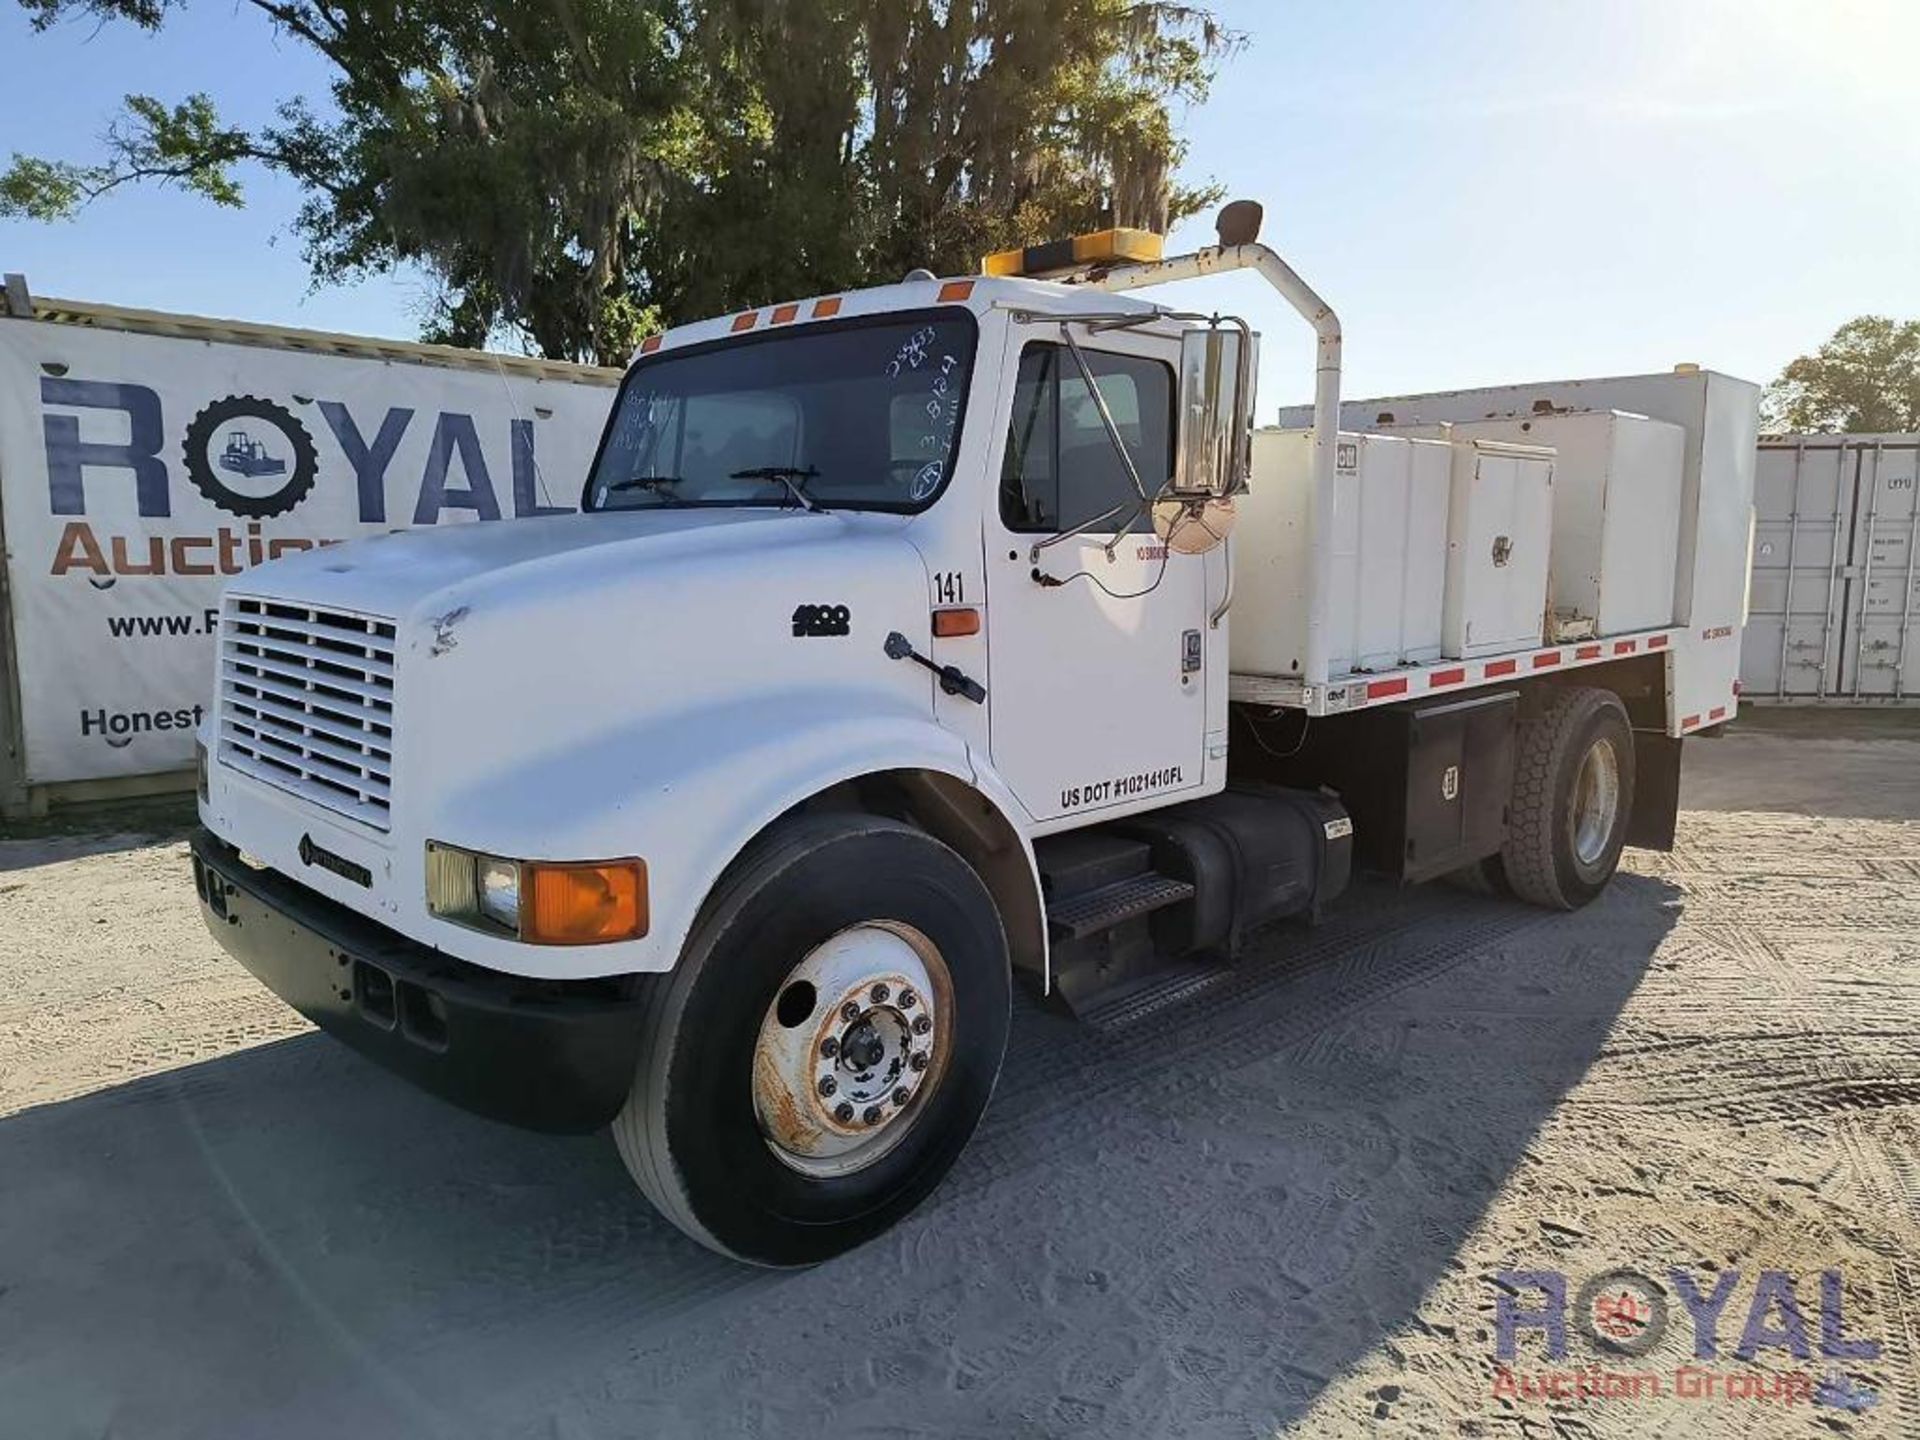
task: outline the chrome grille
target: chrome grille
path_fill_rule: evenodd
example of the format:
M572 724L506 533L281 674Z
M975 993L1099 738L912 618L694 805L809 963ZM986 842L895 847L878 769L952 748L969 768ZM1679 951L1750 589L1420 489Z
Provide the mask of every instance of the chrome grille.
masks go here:
M381 830L389 825L394 706L394 624L388 620L274 600L228 597L220 633L220 761L240 771Z

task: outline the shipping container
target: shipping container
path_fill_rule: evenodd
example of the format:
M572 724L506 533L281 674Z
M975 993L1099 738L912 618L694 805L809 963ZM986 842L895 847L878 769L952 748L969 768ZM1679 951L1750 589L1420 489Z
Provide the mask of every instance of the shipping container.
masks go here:
M1920 691L1920 573L1916 573L1916 457L1920 455L1920 436L1906 434L1856 435L1767 435L1760 442L1755 475L1756 530L1749 621L1744 637L1741 672L1745 693L1754 699L1806 703L1912 703Z

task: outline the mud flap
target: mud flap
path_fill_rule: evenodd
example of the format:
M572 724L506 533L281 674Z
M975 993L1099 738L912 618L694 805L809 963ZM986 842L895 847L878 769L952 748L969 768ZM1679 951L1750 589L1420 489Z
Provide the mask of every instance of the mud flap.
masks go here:
M1683 740L1656 731L1636 730L1633 737L1635 765L1633 809L1628 821L1625 844L1632 847L1667 852L1674 848L1678 807Z

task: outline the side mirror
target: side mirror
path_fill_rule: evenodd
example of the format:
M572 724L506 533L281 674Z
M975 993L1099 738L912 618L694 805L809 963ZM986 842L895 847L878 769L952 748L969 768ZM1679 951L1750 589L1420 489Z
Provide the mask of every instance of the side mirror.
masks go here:
M1179 446L1173 490L1180 495L1226 496L1244 489L1252 405L1252 369L1248 338L1243 329L1214 328L1188 330L1182 335L1179 375Z

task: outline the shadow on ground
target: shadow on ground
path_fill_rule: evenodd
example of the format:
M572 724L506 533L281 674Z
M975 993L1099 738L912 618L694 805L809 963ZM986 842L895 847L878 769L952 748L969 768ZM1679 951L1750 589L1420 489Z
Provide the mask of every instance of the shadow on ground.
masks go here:
M1681 797L1684 810L1781 813L1832 819L1920 820L1920 708L1902 712L1759 710L1751 723L1743 710L1739 726L1721 738L1689 740L1686 745Z
M419 1096L317 1034L274 1044L0 1121L0 1411L13 1435L165 1437L395 1435L1263 1435L1301 1414L1332 1378L1409 1320L1565 1091L1587 1070L1674 918L1675 892L1647 878L1625 877L1594 907L1563 917L1442 891L1367 890L1319 932L1278 931L1255 958L1203 992L1097 1032L1023 1003L1003 1080L986 1124L946 1187L908 1224L862 1251L809 1273L752 1272L696 1249L651 1213L603 1137L557 1141L496 1127ZM1424 1321L1475 1347L1472 1315Z
M134 850L183 839L196 821L192 795L164 796L72 808L39 818L0 820L0 874L88 856Z

